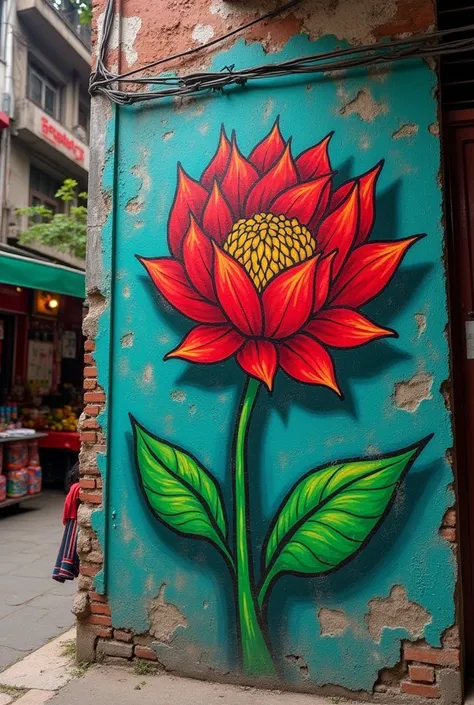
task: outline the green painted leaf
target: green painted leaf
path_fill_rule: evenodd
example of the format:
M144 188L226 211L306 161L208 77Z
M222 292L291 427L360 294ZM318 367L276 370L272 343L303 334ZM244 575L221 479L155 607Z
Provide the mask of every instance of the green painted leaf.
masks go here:
M179 448L147 432L132 416L136 464L141 484L151 510L165 525L181 535L206 539L215 545L232 565L232 560L227 545L227 524L217 483L213 477L200 465L196 459Z
M265 576L259 599L261 603L271 583L279 574L288 573L315 575L330 572L354 556L370 537L387 512L396 489L402 478L431 437L396 453L373 459L351 460L317 468L298 481L282 503L276 515L265 544L264 559Z

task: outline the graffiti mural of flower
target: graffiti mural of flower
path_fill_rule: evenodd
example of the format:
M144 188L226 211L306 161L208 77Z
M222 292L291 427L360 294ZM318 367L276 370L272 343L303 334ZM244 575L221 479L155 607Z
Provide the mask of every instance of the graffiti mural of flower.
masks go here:
M328 347L352 348L396 333L377 325L356 310L383 290L417 236L393 242L367 242L374 222L376 182L383 162L361 176L333 190L333 175L328 154L330 136L293 159L290 142L285 143L276 122L269 135L245 158L240 151L234 136L230 143L223 129L217 151L198 183L179 168L177 189L169 220L168 240L172 258L141 259L159 292L184 315L199 323L167 357L176 357L196 363L217 363L234 355L243 370L272 389L278 366L299 382L326 386L341 394Z
M242 665L246 674L264 676L274 673L274 659L266 631L265 608L275 582L282 574L323 575L340 568L365 546L388 512L400 483L429 438L399 451L374 458L337 461L311 470L300 478L288 493L271 521L262 551L259 583L254 578L248 496L250 490L246 465L246 447L249 425L262 383L271 393L279 367L297 382L327 387L343 397L329 349L354 348L397 333L374 322L358 310L383 291L397 270L405 254L420 236L394 241L369 241L375 219L376 183L384 162L336 188L328 151L331 134L294 158L290 140L285 143L277 121L268 135L245 158L233 134L230 141L222 127L218 148L198 181L192 178L178 165L178 183L168 222L169 257L139 258L161 295L176 309L197 324L164 359L177 358L200 364L218 363L234 356L246 377L241 403L237 413L231 462L233 471L233 528L230 532L220 486L210 472L190 453L150 433L131 416L137 469L147 505L161 522L180 535L207 540L221 552L233 577Z

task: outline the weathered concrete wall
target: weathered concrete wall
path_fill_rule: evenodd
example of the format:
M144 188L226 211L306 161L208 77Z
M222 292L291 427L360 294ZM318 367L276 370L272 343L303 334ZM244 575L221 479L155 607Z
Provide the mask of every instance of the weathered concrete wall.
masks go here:
M158 660L166 669L202 677L264 683L294 689L377 697L413 695L460 702L459 649L455 603L456 570L453 477L446 453L451 444L450 418L440 389L448 374L439 133L437 125L437 78L431 65L418 61L380 71L370 70L261 83L202 98L111 111L103 99L95 99L96 151L92 172L89 265L90 314L86 324L89 344L82 456L83 490L80 597L78 603L80 655L91 657L96 646L104 656ZM270 132L277 117L284 141L292 137L291 154L266 183L290 188L295 157L334 132L329 144L332 188L370 172L342 193L353 195L342 220L323 221L337 208L337 196L323 216L286 224L299 249L301 225L307 223L307 267L315 253L333 259L343 276L355 275L354 250L363 242L383 242L384 257L365 282L373 293L339 301L384 328L385 334L352 317L350 330L317 328L334 361L337 383L328 358L313 346L299 367L291 363L292 337L308 323L293 324L306 304L299 298L286 334L264 333L265 356L255 360L249 353L213 365L191 364L218 358L214 348L180 350L181 359L162 360L199 321L221 325L230 318L235 345L224 357L232 357L249 339L261 341L261 333L238 322L232 302L243 301L248 316L256 299L234 265L239 251L224 242L239 214L241 173L253 180L254 147ZM431 27L434 21L432 4L339 1L306 3L284 18L277 18L175 70L250 66ZM119 56L117 31L112 39L111 60L126 69L207 41L269 8L218 2L145 3L124 1ZM313 469L332 465L319 502L307 487L281 531L292 553L267 594L262 613L254 603L252 574L246 624L241 624L245 597L238 549L246 544L234 517L243 500L236 489L233 435L246 371L270 385L275 359L280 365L270 396L262 386L253 411L247 445L248 536L256 582L266 573L259 560L272 541L264 538L282 500ZM171 255L183 262L177 230L189 227L187 204L205 236L218 226L212 218L219 208L224 253L210 255L212 287L199 314L174 291L183 265L160 259ZM228 210L217 193L206 217L205 202L213 184L205 171L221 139L221 156L228 147L219 135L235 131L242 157L234 154L234 172L217 176ZM290 213L262 194L242 216L248 220L256 211ZM268 242L253 219L249 226L265 244L250 272L258 289ZM230 284L240 277L235 299L223 285L217 260L231 267ZM332 269L332 293L314 311L336 307L338 280ZM176 194L178 161L193 181ZM206 287L205 271L194 280L193 261L184 255L188 278ZM300 160L296 180L306 185L329 170L304 175ZM317 264L315 296L324 288L324 274ZM375 192L375 223L371 231L371 194ZM289 293L284 286L269 310ZM139 422L133 439L129 413ZM280 139L275 127L267 149ZM424 438L419 457L409 455ZM98 534L105 561L94 539L93 527ZM145 257L150 277L135 256ZM292 287L288 305L301 295ZM339 490L324 495L342 477ZM269 168L259 163L258 179ZM179 448L192 456L180 461ZM370 171L384 158L383 170ZM248 623L257 636L249 641Z

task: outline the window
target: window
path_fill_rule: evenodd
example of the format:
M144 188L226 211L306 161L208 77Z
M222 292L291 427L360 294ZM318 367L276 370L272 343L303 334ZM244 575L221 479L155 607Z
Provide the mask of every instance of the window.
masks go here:
M55 119L59 119L60 105L60 88L50 79L37 66L29 64L28 92L29 98Z
M89 104L80 100L78 110L78 127L81 129L77 131L77 136L83 141L87 142L89 137Z
M55 213L59 211L59 204L55 196L62 183L34 166L30 166L30 206L37 206L44 205Z

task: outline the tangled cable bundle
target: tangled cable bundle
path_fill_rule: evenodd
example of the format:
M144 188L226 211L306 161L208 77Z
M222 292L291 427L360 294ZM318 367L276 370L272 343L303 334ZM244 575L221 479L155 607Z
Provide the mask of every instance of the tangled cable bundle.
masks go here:
M202 52L249 28L259 22L272 18L299 4L303 0L291 0L283 5L203 45L153 61L140 68L120 74L113 73L106 66L106 55L114 17L114 0L108 0L105 13L101 40L99 46L96 66L90 78L89 91L91 95L103 94L116 104L122 105L173 97L182 97L222 90L228 86L237 85L244 86L250 81L301 74L314 74L337 71L353 68L382 65L397 60L436 57L464 52L474 49L474 24L459 28L441 30L405 38L385 41L358 47L318 53L289 60L256 66L244 69L236 69L234 65L224 67L218 72L212 71L194 72L186 75L164 76L148 76L140 75L166 63ZM153 90L140 91L124 89L124 84L155 86Z

